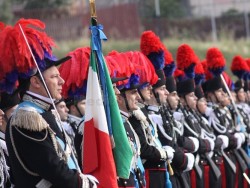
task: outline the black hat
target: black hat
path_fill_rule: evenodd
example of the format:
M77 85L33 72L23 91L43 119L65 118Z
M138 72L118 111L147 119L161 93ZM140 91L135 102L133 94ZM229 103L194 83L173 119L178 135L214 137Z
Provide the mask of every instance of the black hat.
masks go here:
M223 88L223 84L220 76L218 76L213 78L209 80L208 80L204 83L202 84L202 88L205 93L209 92L213 92L219 89Z
M204 93L202 88L201 85L197 85L195 88L195 94L198 99L198 100L202 98L204 98Z
M4 111L5 111L11 108L20 103L20 98L18 92L14 92L13 94L9 94L5 92L1 93L0 105L0 109Z
M158 77L158 82L157 80L156 84L153 85L153 88L157 88L162 86L166 84L166 80L164 72L161 68L160 70L157 70L156 73Z
M237 92L241 89L244 88L244 81L242 80L238 80L236 81L234 87L235 85L234 91Z
M181 96L185 96L187 94L195 91L195 84L193 79L188 79L178 82L177 83L177 93Z
M167 89L169 93L171 93L177 90L176 85L176 81L172 75L171 77L167 77L166 80L166 89Z

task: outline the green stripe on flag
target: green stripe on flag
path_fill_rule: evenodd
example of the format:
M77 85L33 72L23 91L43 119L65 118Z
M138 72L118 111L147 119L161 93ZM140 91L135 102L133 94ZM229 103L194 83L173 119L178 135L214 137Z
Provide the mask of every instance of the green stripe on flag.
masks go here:
M120 113L115 94L113 88L112 84L106 64L104 64L105 73L106 77L107 89L108 89L110 105L111 123L115 144L115 148L113 150L115 161L118 178L119 177L128 179L130 172L130 167L133 155L132 150L129 144L125 129L123 123Z

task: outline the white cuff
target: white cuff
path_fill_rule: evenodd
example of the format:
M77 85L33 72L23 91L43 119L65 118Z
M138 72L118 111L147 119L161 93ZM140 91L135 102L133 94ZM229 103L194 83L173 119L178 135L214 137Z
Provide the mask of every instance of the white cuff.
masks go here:
M187 161L187 166L185 170L182 172L186 172L192 170L192 169L194 165L194 161L195 159L193 154L191 153L185 153L186 157L187 155L187 159L188 163Z
M199 140L197 138L193 137L187 137L192 140L194 145L194 149L193 153L197 151L199 147Z
M229 143L229 138L227 136L223 135L218 135L218 139L219 138L222 140L223 144L222 145L222 149L224 149L228 147Z

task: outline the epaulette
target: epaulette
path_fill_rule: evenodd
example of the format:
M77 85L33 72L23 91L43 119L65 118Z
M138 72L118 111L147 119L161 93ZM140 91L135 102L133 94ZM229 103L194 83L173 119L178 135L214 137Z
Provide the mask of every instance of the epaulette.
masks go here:
M13 125L20 128L26 129L30 131L42 131L49 127L48 123L44 120L44 119L37 111L34 107L26 106L25 107L21 107L15 111L10 121L10 125Z

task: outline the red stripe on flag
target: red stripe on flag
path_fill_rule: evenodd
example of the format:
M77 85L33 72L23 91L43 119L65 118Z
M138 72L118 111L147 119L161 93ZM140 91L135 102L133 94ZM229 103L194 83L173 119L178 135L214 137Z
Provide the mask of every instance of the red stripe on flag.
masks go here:
M89 121L85 122L84 129L84 136L85 134L84 143L84 155L83 172L87 174L90 174L94 176L98 179L99 183L98 188L117 188L118 186L116 177L117 177L115 169L115 165L114 163L113 156L111 148L110 138L108 134L94 127L94 123L93 118Z
M84 159L82 162L84 164L82 164L84 172L89 173L93 172L98 166L98 158L97 145L96 140L97 142L95 131L94 123L93 118L88 121L84 123L84 132L88 133L86 134L84 134L84 139L83 137L84 143L83 141L84 145L82 152L83 151L82 155Z

